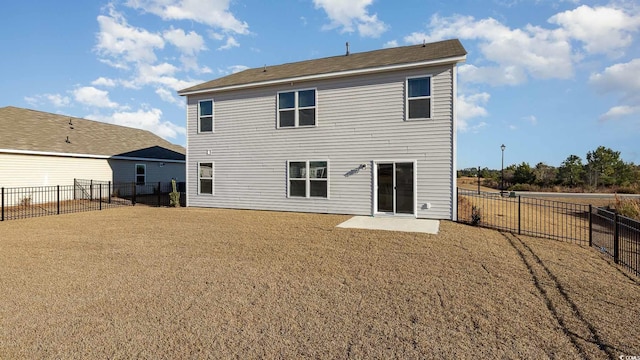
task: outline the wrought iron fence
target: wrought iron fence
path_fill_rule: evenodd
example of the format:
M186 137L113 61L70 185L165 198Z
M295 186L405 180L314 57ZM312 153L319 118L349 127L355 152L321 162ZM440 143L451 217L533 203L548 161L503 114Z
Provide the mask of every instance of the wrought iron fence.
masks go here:
M459 222L516 233L564 241L597 248L610 257L617 263L636 275L640 275L640 222L619 215L613 212L587 205L510 195L505 197L499 193L477 192L458 189L458 197L457 218Z
M172 190L172 184L168 182L148 183L144 184L128 183L112 183L108 181L102 181L75 179L73 185L65 185L32 187L0 188L0 221L69 213L99 210L121 206L132 206L138 204L153 206L170 206L169 194ZM185 206L186 197L184 183L178 183L178 190L181 194L180 198L181 206Z

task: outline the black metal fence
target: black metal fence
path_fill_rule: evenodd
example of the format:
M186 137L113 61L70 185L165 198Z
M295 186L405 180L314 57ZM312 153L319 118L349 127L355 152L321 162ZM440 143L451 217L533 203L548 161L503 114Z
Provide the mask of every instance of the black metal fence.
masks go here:
M168 182L148 183L144 184L128 183L114 183L103 181L75 179L73 185L63 185L34 187L0 188L0 221L69 213L99 210L115 207L142 204L150 206L170 206L169 194L172 190L172 184ZM185 186L182 182L177 184L178 190L181 194L180 199L181 206L185 206Z
M476 192L458 189L458 204L457 218L459 222L516 233L564 241L596 247L609 256L617 263L636 275L640 276L640 222L619 215L615 213L588 205L517 196L503 196L499 193Z

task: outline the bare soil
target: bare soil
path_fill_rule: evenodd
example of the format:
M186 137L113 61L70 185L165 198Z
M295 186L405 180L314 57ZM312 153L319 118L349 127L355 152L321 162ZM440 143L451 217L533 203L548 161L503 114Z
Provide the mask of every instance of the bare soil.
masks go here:
M100 211L0 222L0 359L66 358L547 358L613 359L621 355L639 355L640 284L592 249L555 241L519 236L443 221L438 235L335 228L349 216L209 209L125 207Z

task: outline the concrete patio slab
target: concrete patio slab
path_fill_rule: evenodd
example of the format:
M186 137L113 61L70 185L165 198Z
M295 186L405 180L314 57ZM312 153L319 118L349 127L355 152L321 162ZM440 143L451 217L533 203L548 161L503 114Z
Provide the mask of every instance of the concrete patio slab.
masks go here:
M353 228L377 230L412 232L433 234L437 234L439 229L439 220L394 217L383 217L361 216L355 216L350 219L336 226L338 227L345 228Z

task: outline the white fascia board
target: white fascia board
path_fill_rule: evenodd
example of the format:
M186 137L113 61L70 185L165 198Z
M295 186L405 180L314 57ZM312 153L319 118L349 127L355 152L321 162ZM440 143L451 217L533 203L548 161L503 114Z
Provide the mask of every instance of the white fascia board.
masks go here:
M461 56L427 61L393 65L362 69L344 71L321 74L303 76L279 79L267 81L243 84L214 88L204 89L186 92L177 92L181 96L193 95L212 92L217 92L234 90L266 86L294 82L325 79L364 74L416 68L424 66L431 66L454 63L464 62L466 59L466 55Z
M148 158L134 157L120 156L98 155L87 154L69 153L50 152L40 151L23 150L7 149L0 149L0 153L24 155L50 156L63 157L87 158L98 159L107 159L120 160L141 161L156 162L175 163L185 163L185 160L164 159Z

